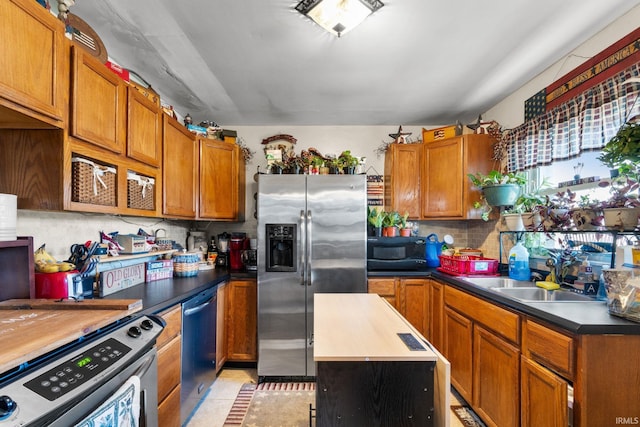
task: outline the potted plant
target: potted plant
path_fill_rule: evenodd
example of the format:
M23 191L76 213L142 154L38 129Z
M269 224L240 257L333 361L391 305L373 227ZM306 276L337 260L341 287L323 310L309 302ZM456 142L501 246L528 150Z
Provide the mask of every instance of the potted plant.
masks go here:
M474 208L484 208L481 216L485 221L488 220L493 206L513 206L517 200L522 191L522 187L526 184L526 178L524 174L520 173L503 173L497 170L493 170L486 174L479 173L467 175L473 184L482 191L482 200L474 203Z
M640 203L638 191L640 187L637 173L627 173L614 178L609 182L605 181L600 184L602 186L609 186L611 197L599 204L603 208L604 218L604 224L607 228L627 230L638 227L638 218L640 214Z
M367 207L368 213L368 223L372 226L373 230L373 235L379 238L382 234L382 226L385 215L384 211L381 209Z
M408 211L407 213L406 211L404 215L400 217L400 236L405 237L410 237L411 235L412 228L410 224L408 224L407 220L409 215Z
M549 185L546 179L539 188L530 192L524 193L518 198L515 206L519 209L522 215L524 228L531 231L538 230L541 228L542 220L542 212L544 211L545 207L546 198L540 193L542 189L547 188Z
M329 174L340 174L344 166L344 162L339 158L331 157L325 161L325 165L329 168Z
M288 158L285 162L285 169L286 173L293 174L303 174L305 165L304 160L300 157L295 155Z
M343 170L345 174L355 174L355 169L358 164L358 158L352 155L351 154L350 150L345 150L339 155L338 159L342 162L343 166Z
M324 163L324 159L323 158L318 156L314 156L311 160L310 170L309 174L319 174L319 170L323 163Z
M270 165L270 172L273 174L282 174L286 166L284 162L279 160L274 160Z
M382 231L383 236L388 237L394 237L398 236L398 226L400 223L400 216L395 210L390 212L385 212L385 214L382 223L383 230Z
M580 195L580 199L576 201L576 206L571 209L570 214L575 228L579 230L586 230L597 229L598 227L603 225L604 214L600 202L597 200L592 200L588 194Z
M560 191L551 196L552 197L546 196L546 203L542 212L543 220L543 228L546 230L550 230L567 229L571 227L571 210L575 205L576 193L568 189L565 191Z
M622 165L629 164L633 164L637 165L640 161L640 122L627 122L620 128L616 134L604 147L601 154L597 159L607 166L612 169L617 169Z

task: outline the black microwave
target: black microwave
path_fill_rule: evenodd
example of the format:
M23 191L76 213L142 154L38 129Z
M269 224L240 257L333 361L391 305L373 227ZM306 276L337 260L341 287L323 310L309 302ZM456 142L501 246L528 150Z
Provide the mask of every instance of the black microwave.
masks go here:
M386 271L409 270L425 270L428 268L426 262L426 237L415 236L417 237L369 237L367 240L367 267L369 271Z

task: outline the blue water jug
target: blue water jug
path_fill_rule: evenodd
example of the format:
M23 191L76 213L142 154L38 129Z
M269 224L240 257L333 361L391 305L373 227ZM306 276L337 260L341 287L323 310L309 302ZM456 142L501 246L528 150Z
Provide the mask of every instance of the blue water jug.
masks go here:
M436 267L440 266L440 261L438 257L441 253L444 242L439 242L438 237L435 233L431 233L426 239L425 257L426 263L428 267Z

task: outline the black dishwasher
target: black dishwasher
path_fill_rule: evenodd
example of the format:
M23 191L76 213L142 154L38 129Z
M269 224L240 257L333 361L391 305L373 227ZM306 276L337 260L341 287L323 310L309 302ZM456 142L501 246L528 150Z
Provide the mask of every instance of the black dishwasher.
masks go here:
M216 360L216 327L217 305L216 287L199 293L182 304L182 363L181 386L181 424L184 424L191 413L213 382L216 376L215 364Z

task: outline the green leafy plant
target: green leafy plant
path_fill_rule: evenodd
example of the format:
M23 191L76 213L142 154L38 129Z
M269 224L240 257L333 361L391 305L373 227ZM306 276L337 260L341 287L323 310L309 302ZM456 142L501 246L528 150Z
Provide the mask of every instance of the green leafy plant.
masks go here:
M357 157L356 157L351 154L350 150L345 150L339 155L338 159L342 162L344 168L345 167L353 167L357 166L359 161Z
M611 197L608 199L600 203L600 207L605 208L640 207L639 192L640 185L636 176L630 175L621 175L608 182L604 181L599 185L603 187L609 186Z
M625 164L636 164L640 163L640 121L633 123L626 123L620 128L616 134L604 147L601 154L597 159L607 166L612 169L616 169Z
M409 213L407 212L406 211L404 215L400 217L400 225L402 229L407 228L407 220L409 216Z
M382 222L382 226L385 227L396 227L400 224L401 220L401 218L397 211L391 211L389 212L385 212L385 215Z
M497 170L493 170L486 174L480 173L467 175L473 185L482 190L491 187L508 184L517 185L521 188L525 185L527 181L525 173L513 172L503 173ZM487 200L483 193L480 200L474 202L474 208L478 209L482 209L481 217L484 221L488 221L492 210L492 206ZM511 213L517 213L517 211L511 211ZM515 203L510 209L517 204Z
M372 209L368 206L368 221L373 227L378 228L382 227L383 221L385 217L385 212L381 209Z
M493 170L486 174L479 173L473 174L468 174L469 178L476 187L481 188L504 184L510 184L525 185L527 181L526 177L523 173L517 172L513 172L503 173L497 170Z

